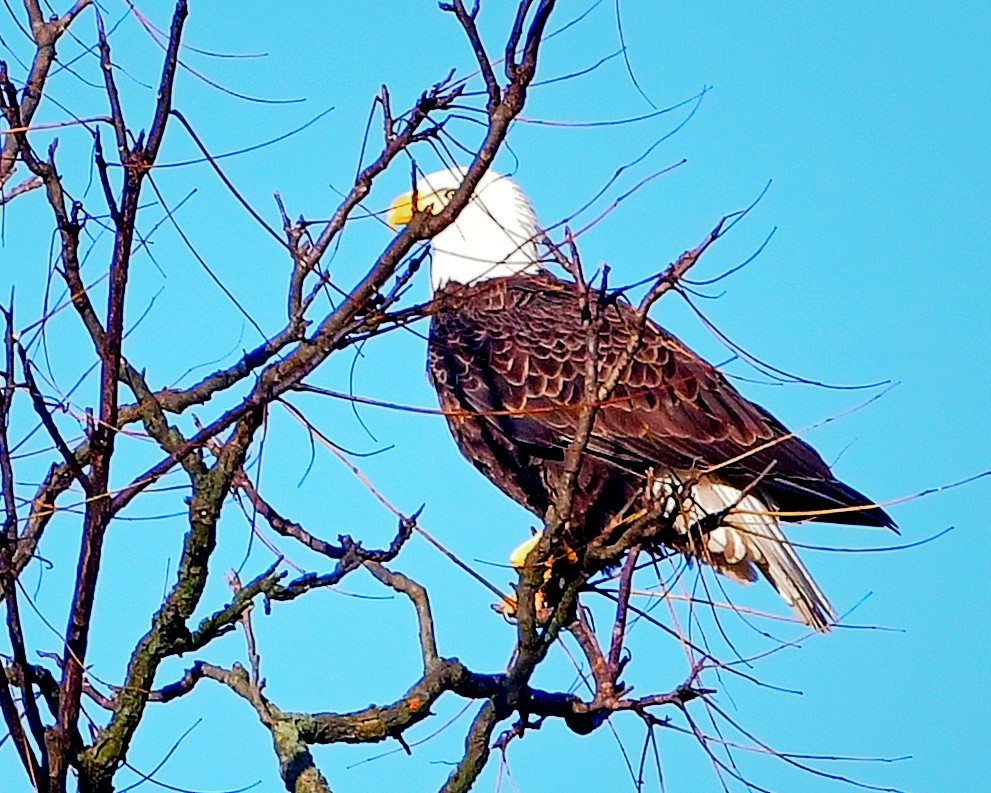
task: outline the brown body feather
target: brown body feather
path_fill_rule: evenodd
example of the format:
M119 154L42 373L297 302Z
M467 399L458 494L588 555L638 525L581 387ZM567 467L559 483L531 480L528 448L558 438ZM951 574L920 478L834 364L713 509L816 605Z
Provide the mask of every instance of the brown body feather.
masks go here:
M710 482L741 490L749 487L763 505L831 522L893 527L891 519L860 493L837 480L819 455L766 411L743 397L718 371L657 325L648 321L640 346L609 400L599 410L579 472L573 518L574 529L589 539L630 508L650 474L704 474ZM428 368L457 444L469 460L508 495L543 518L563 467L563 453L576 431L584 390L588 345L575 285L543 273L484 281L472 286L451 285L437 294L442 306L431 323ZM598 343L600 371L609 371L636 332L635 308L620 299L607 305ZM757 548L734 577L749 578L750 560L771 579ZM733 575L734 564L718 558L705 560ZM808 577L790 546L788 555ZM772 580L780 592L784 583Z

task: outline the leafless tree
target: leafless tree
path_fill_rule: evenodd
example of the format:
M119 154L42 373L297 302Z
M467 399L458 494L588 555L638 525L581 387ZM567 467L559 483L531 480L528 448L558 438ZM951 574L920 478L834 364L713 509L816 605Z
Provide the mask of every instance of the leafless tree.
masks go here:
M268 501L246 462L260 448L271 407L304 389L315 370L371 338L407 326L441 307L409 304L406 288L425 258L423 244L454 220L505 142L508 130L524 108L556 2L520 0L513 23L500 42L485 42L477 24L479 4L442 3L472 47L484 91L469 97L466 80L450 75L427 87L412 106L396 115L386 87L375 100L382 133L378 150L321 221L292 220L280 201L285 301L283 326L234 362L183 388L156 388L155 361L130 359L122 344L134 317L129 294L137 277L131 262L148 241L147 207L164 205L154 178L164 140L181 126L196 140L196 132L173 103L173 86L183 60L187 0L177 0L164 43L156 105L150 118L135 118L117 87L122 73L97 6L82 0L60 15L47 16L39 0L27 0L13 16L36 45L21 79L0 62L0 106L4 120L0 180L6 222L14 223L20 202L44 197L50 207L55 252L51 269L32 263L43 290L64 287L98 373L98 390L69 397L47 383L38 335L61 306L53 305L31 326L20 324L12 302L5 310L3 386L0 396L0 478L6 519L0 542L0 587L10 652L1 662L0 707L8 735L0 751L17 753L27 784L44 793L60 793L73 786L88 793L110 792L147 712L213 683L227 688L269 730L285 787L299 792L331 789L309 752L313 745L404 741L405 731L432 716L431 707L446 691L478 704L460 759L439 789L452 792L469 790L493 755L549 719L561 719L574 733L592 733L618 711L633 712L647 727L646 757L654 729L667 724L665 710L680 713L723 778L741 774L716 749L691 711L698 704L715 707L701 678L709 669L737 675L738 670L681 636L692 660L685 674L665 690L633 696L624 684L626 625L631 613L665 631L674 630L631 602L635 573L646 565L646 530L666 519L662 503L648 503L638 518L592 544L578 565L561 546L578 465L596 414L634 351L606 372L592 366L578 434L567 453L567 468L538 547L519 576L511 604L516 642L504 672L481 671L439 653L427 584L399 573L405 544L420 528L417 515L395 510L396 534L384 548L368 548L360 536L325 539L287 516L294 507ZM262 604L280 619L303 596L334 586L361 569L409 601L416 614L422 663L402 697L353 712L287 711L267 697L252 629L252 609ZM105 565L104 542L125 508L147 495L180 470L188 522L177 567L145 634L133 637L129 661L112 686L90 678L87 660L99 582L125 572ZM448 119L464 111L466 103L482 122L463 183L439 215L417 214L350 284L330 277L328 255L387 168L408 171L420 151L440 142ZM106 111L102 116L71 120L92 132L91 161L100 197L79 198L62 174L60 159L81 154L59 150L50 130L34 122L66 38L87 39L80 22L96 20L88 54L101 60ZM245 580L230 575L230 600L211 604L204 594L219 572L213 562L222 508L236 499L273 533L324 557L322 572L293 575L281 558ZM26 572L42 564L47 531L57 515L78 520L78 555L58 644L25 635ZM565 634L581 649L588 691L542 690L530 684L535 671ZM544 245L574 279L585 306L591 340L608 295L586 283L574 240L568 236ZM642 320L652 303L674 287L725 227L723 219L707 238L660 271L639 308ZM31 489L15 470L20 461L14 430L45 434L50 467L41 483ZM216 639L239 629L247 642L246 665L221 666L208 660ZM84 268L87 226L101 225L114 240L105 263ZM611 625L597 633L584 604L592 596L611 599ZM158 459L116 484L133 466L133 448L152 440ZM191 661L179 679L163 679L162 665L181 656ZM311 436L348 457L300 412ZM604 567L616 570L612 589L589 577ZM204 150L204 164L225 178L217 162ZM643 785L643 758L633 772L634 786ZM540 600L550 578L554 596Z

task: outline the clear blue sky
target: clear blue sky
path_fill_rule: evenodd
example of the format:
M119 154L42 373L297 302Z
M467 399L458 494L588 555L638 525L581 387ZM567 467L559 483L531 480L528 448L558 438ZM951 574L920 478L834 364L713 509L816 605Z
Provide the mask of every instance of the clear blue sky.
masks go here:
M614 283L639 281L699 241L720 216L749 204L771 182L757 208L706 256L692 276L709 279L744 260L777 230L758 260L707 292L720 299L697 301L707 318L738 344L781 369L831 384L894 381L896 387L865 408L851 411L879 392L740 383L741 390L797 429L846 414L806 435L844 479L883 502L951 483L991 468L991 287L987 212L991 207L991 12L979 3L624 3L622 9L629 63L646 96L659 108L677 104L709 88L691 119L631 169L575 225L580 227L641 179L685 158L686 164L646 185L580 239L587 264L609 263ZM985 480L891 507L907 543L956 527L932 545L898 553L803 552L825 591L854 624L895 630L840 629L764 659L750 673L801 696L712 677L720 706L776 749L800 753L913 758L898 763L828 763L821 767L873 784L915 791L977 791L987 786L989 737L987 519L991 482ZM215 154L276 137L332 106L332 113L288 141L223 162L234 183L272 224L279 223L270 194L280 191L291 213L326 218L354 173L371 99L384 82L398 110L450 69L472 72L471 54L455 22L429 2L295 3L279 14L268 2L192 3L186 43L208 50L267 55L244 61L188 55L189 65L235 91L268 98L306 98L299 104L256 104L221 93L186 73L179 80L176 102ZM284 709L343 710L395 699L418 673L414 628L408 603L321 592L255 620L270 697ZM632 124L576 126L649 114L619 56L581 78L538 86L497 167L516 174L546 226L579 209L615 172L685 122L693 105ZM422 525L465 558L501 563L533 522L461 460L441 420L363 408L373 441L345 405L297 400L336 442L361 451L394 447L360 465L404 511L426 504ZM157 386L190 381L189 366L232 357L258 337L165 226L135 270L130 317L151 310L129 337L127 351ZM268 735L241 700L207 683L177 704L151 708L129 759L148 772L189 727L200 721L155 778L194 790L281 789ZM184 522L181 495L166 492L141 505L112 529L107 560L129 570L102 581L94 624L93 674L114 682L173 573ZM162 170L159 181L173 205L197 188L176 216L211 266L265 329L280 327L289 262L204 166ZM329 454L317 449L312 465L307 437L287 415L275 413L266 443L261 490L287 514L328 539L349 531L375 545L392 535L393 521ZM582 739L553 724L510 748L507 780L494 760L478 790L622 790L632 788L616 739L607 729ZM491 596L416 538L397 566L432 589L441 650L487 672L503 668L514 633L488 609ZM468 715L406 757L395 744L314 750L335 791L431 790L458 757ZM8 207L0 255L0 294L17 285L23 325L40 315L48 239L31 239L49 218L40 192ZM435 404L424 371L424 341L409 333L368 344L353 373L356 393L418 406ZM578 24L546 43L539 80L587 68L620 49L613 2L606 0ZM161 52L130 19L112 37L132 127L146 126ZM59 628L79 537L76 520L55 522L41 552L56 568L27 576L44 616ZM630 678L641 692L671 688L686 674L680 649L649 625L634 629ZM689 737L659 734L667 791L720 791L710 763ZM353 223L331 266L340 285L357 281L390 238L379 223ZM780 791L833 791L843 785L740 751L741 769L758 785ZM227 598L222 571L242 563L250 532L234 506L227 511L204 614ZM730 355L678 297L659 304L653 316L714 362ZM66 312L52 324L53 366L65 388L80 374L78 321ZM898 540L878 531L812 525L790 532L800 543L862 548ZM87 188L86 133L70 129L60 134L63 169L79 194ZM105 113L100 92L63 73L54 96L80 116ZM383 178L366 205L379 210L409 182L403 163ZM566 687L575 674L565 653L555 651L536 683ZM508 20L500 2L483 8L483 29L497 51ZM644 729L631 715L614 721L620 739L637 763ZM424 739L461 709L452 696L406 740ZM782 611L765 587L743 591L726 584L736 603ZM314 382L346 388L351 358L339 355ZM164 163L197 156L176 126L162 151ZM204 655L218 664L243 658L242 641L232 635ZM746 625L726 623L744 652L769 646ZM2 41L23 56L25 44L7 16L1 18ZM342 587L348 593L383 594L359 572ZM56 639L33 617L29 629L35 644L57 649ZM255 542L244 575L269 565L270 555ZM554 29L591 6L562 2ZM166 28L168 3L148 3L142 11ZM313 570L322 562L287 545L289 558ZM0 780L15 774L13 754L2 746ZM135 472L156 455L140 449L127 463ZM190 658L164 668L161 684L178 677ZM478 568L500 585L509 572L481 563ZM76 402L92 405L97 385L89 379ZM99 79L95 65L84 58L75 68L88 79ZM776 636L799 636L793 627L761 623ZM467 123L451 129L471 143L478 129ZM66 113L48 104L44 120L65 120ZM755 372L736 362L727 371L753 379ZM116 19L125 7L112 0L106 13ZM436 163L425 150L419 165L429 172ZM95 253L91 278L107 260ZM153 207L145 231L163 215ZM88 41L92 17L79 26Z

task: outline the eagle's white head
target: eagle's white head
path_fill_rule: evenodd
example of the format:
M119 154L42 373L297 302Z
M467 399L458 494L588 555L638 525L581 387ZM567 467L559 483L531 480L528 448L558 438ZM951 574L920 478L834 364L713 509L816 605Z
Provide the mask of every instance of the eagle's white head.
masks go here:
M489 170L482 178L470 201L454 222L431 239L431 289L435 292L451 281L468 285L486 279L522 273L534 273L540 270L536 241L537 225L535 213L527 197L512 179ZM439 214L463 180L466 169L459 165L424 176L417 184L417 210ZM409 222L413 214L413 191L396 198L389 207L387 222L394 227Z

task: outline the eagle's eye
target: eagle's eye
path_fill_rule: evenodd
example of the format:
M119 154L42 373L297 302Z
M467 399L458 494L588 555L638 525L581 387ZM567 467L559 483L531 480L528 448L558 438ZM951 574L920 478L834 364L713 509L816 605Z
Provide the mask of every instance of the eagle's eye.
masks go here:
M441 191L440 195L445 205L450 201L456 191L456 188L449 188Z

